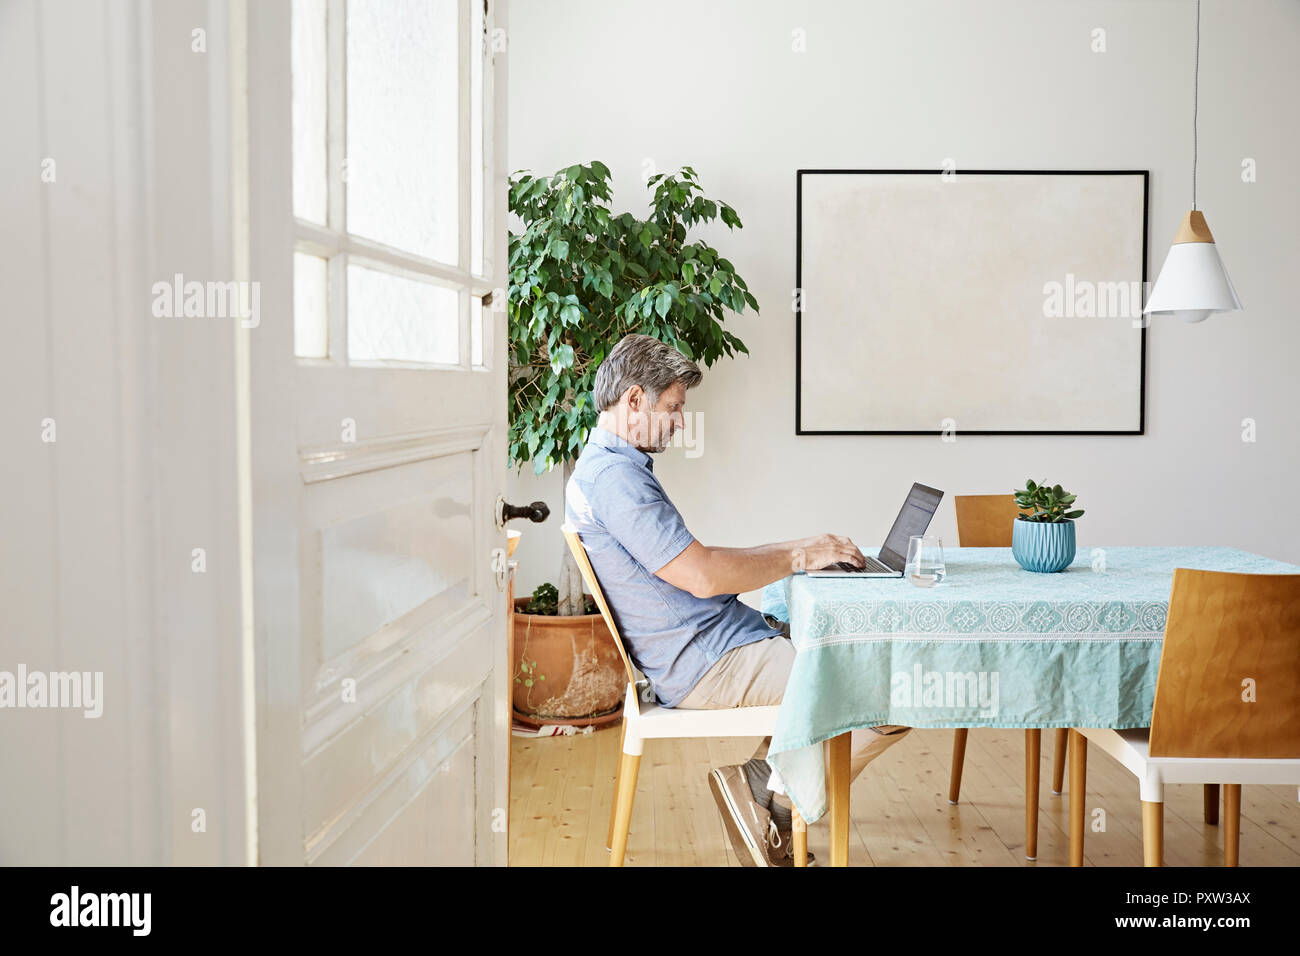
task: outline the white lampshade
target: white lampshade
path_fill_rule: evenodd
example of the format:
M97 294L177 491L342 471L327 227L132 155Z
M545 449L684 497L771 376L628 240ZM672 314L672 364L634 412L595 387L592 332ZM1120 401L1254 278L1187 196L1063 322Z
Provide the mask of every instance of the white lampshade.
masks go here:
M1177 315L1190 323L1202 321L1212 313L1238 311L1242 307L1226 271L1203 215L1199 210L1192 210L1186 215L1174 240L1143 313Z

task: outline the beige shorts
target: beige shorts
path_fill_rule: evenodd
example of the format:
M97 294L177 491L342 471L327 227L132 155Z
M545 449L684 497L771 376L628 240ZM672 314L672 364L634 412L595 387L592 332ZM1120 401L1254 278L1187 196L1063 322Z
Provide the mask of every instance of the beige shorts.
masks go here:
M784 636L777 636L750 643L728 651L710 668L686 697L676 706L680 709L715 709L780 704L796 655L791 639Z

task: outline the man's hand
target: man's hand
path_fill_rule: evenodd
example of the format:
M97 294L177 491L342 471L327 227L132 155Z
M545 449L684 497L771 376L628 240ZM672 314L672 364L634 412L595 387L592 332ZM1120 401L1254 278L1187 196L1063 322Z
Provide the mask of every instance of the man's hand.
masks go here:
M817 570L841 562L847 562L856 567L865 567L865 557L849 537L827 534L823 534L795 542L791 571Z

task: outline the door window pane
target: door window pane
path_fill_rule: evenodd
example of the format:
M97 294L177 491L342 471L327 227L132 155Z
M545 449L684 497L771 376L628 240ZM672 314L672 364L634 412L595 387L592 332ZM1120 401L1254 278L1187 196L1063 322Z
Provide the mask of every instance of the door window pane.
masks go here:
M293 207L295 216L321 224L326 222L327 207L326 166L326 4L320 0L293 0L291 15L292 134L293 140Z
M459 293L455 290L349 263L347 272L348 288L348 352L350 361L397 360L422 363L459 364Z
M323 358L328 356L327 307L327 261L323 258L295 252L294 259L294 287L293 294L295 355L300 357Z
M347 4L347 231L421 256L458 265L458 115L458 11L457 0L354 0Z

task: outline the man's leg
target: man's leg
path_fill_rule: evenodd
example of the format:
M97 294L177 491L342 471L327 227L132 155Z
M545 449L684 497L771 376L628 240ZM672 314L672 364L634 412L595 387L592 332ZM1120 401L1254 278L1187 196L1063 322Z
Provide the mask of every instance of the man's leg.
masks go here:
M759 641L731 650L711 668L687 697L677 706L688 709L702 709L779 704L782 700L795 655L794 647L787 637ZM873 728L862 728L853 730L851 740L851 779L856 779L870 762L907 735L911 728L899 725L883 725ZM793 804L785 794L772 794L767 787L770 770L765 759L772 739L766 736L745 766L755 787L757 800L769 794L772 803L788 812Z
M855 780L869 763L890 747L897 743L910 732L911 727L896 725L883 725L876 727L852 730L851 742L850 779Z
M778 704L782 701L795 656L793 645L786 636L757 641L732 650L719 659L677 707L687 709L710 709ZM787 795L773 792L768 787L771 770L765 759L772 738L766 737L760 743L753 756L738 768L723 768L727 770L742 769L755 803L767 811L787 845L792 826L792 803ZM862 728L853 731L851 739L851 779L855 779L870 762L908 734L910 727L883 725L877 728Z
M773 807L771 793L766 786L772 770L764 758L771 740L768 736L761 741L753 757L744 763L715 769L709 773L710 787L728 825L728 834L739 858L748 865L789 866L793 861L787 837L791 828L791 816L788 799L781 806ZM718 709L779 704L794 658L794 650L787 637L772 637L732 649L720 658L677 707L681 709ZM780 839L772 841L769 829L773 824Z

